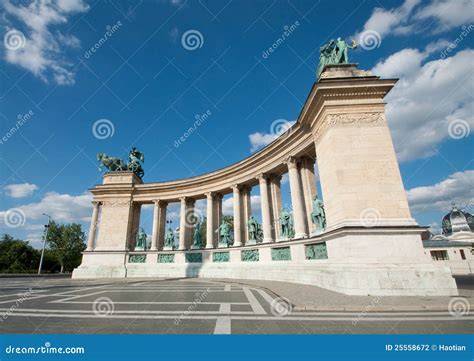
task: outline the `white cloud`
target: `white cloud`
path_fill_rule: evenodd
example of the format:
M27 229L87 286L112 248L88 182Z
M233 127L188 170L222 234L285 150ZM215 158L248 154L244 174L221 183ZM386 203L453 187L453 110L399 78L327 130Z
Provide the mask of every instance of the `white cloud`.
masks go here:
M15 29L23 32L26 39L24 47L17 49L5 49L5 60L10 63L21 67L31 72L36 76L46 82L51 74L56 83L63 85L73 84L75 75L64 55L64 47L79 47L79 41L75 36L62 34L58 31L54 31L52 27L69 22L67 17L73 14L87 11L89 7L81 0L57 0L53 1L35 0L28 6L17 4L8 0L3 0L4 15L2 19L3 24L7 31ZM16 29L14 23L21 22L22 28Z
M417 12L414 17L417 20L427 20L435 19L437 22L436 32L448 31L455 27L474 22L474 3L470 0L435 0Z
M251 211L253 215L255 215L259 214L261 209L260 196L258 195L251 195ZM222 213L225 215L233 215L233 197L228 198L223 200L222 209Z
M368 20L364 24L363 31L376 31L381 37L397 35L409 35L415 33L426 32L428 27L433 28L432 24L434 19L435 25L435 32L449 31L454 27L470 24L474 21L474 10L472 0L434 0L430 2L422 2L419 0L405 0L401 6L390 9L380 8L375 8ZM359 39L360 32L353 36Z
M251 153L271 143L286 131L292 127L297 121L289 121L280 119L273 122L272 124L270 133L265 133L259 132L251 133L249 136L249 140L251 144Z
M422 65L422 60L429 54L420 52L415 49L403 49L376 65L373 69L375 74L383 76L401 76L398 83L386 98L387 104L386 110L387 118L391 128L395 147L400 161L404 161L431 156L437 152L436 148L440 143L449 138L450 124L462 120L467 126L466 136L474 128L473 99L471 95L473 78L472 65L474 51L469 49L457 53L451 57L443 59L428 61Z
M452 173L448 178L430 186L424 186L413 188L407 191L407 195L411 210L415 213L420 213L436 211L448 212L451 208L451 202L455 202L457 206L461 208L466 207L471 207L474 203L474 170L466 170L468 171Z
M75 196L67 194L60 194L56 192L50 192L45 194L43 198L38 202L16 207L25 213L26 219L25 227L32 225L32 221L43 219L46 217L42 214L45 213L51 216L53 220L60 222L89 222L91 217L92 209L91 201L92 197L90 193L84 193L78 196ZM7 210L0 211L0 221L3 222L3 218Z
M410 27L407 23L410 15L415 6L419 4L421 0L405 0L405 2L399 7L388 10L381 8L375 8L370 17L366 22L364 26L364 31L370 30L378 32L382 36L389 34L401 34L409 32Z
M38 186L34 184L26 183L22 183L24 184L11 184L4 187L4 189L6 193L9 197L16 198L23 198L31 195L34 191L38 189Z
M428 55L419 51L420 50L408 48L393 54L383 61L378 63L372 70L375 73L383 78L392 78L404 76L409 76L419 69L422 62Z

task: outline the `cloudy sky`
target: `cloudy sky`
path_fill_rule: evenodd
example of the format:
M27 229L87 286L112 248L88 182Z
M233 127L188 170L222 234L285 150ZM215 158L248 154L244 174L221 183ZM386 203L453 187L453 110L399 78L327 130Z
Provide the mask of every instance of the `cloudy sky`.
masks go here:
M473 110L474 8L471 0L337 1L337 9L332 1L245 1L241 0L209 1L174 0L126 1L45 0L25 1L1 0L0 24L3 40L1 47L0 93L0 233L8 233L38 245L47 213L60 222L81 222L87 228L91 210L89 189L102 180L95 154L101 152L125 158L130 147L135 145L145 153L145 182L152 182L194 176L234 163L263 147L277 137L280 129L294 122L315 79L319 47L332 38L356 39L362 46L350 53L350 60L382 77L401 79L387 97L387 115L413 215L422 226L439 223L441 216L449 210L452 201L474 213ZM151 213L148 206L143 213L143 226L151 234ZM186 131L198 118L205 119L192 135L182 140ZM259 213L259 187L252 192L253 211ZM283 184L284 202L290 202L287 181ZM224 209L230 212L232 199L226 196ZM173 204L169 211L176 220L178 206ZM276 43L289 28L284 41Z

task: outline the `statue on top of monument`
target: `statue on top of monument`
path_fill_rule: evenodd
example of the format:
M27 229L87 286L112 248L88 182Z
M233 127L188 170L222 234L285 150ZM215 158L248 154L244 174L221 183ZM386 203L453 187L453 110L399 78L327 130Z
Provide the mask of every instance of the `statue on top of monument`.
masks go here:
M351 44L347 44L344 40L339 37L336 40L332 39L326 44L320 47L320 58L317 73L318 80L325 66L328 65L346 64L349 62L348 53L348 49L355 49L358 47L354 39Z
M136 149L138 148L134 147L130 150L129 155L129 159L128 170L129 170L133 172L141 179L144 175L144 171L141 165L141 162L144 162L144 154L138 150Z
M104 153L98 153L96 158L100 161L99 170L102 170L102 167L104 167L110 172L123 171L131 171L135 173L140 179L144 176L144 171L140 162L144 162L144 154L138 150L134 147L130 150L128 158L129 163L117 157L110 157Z
M142 227L141 226L139 230L137 233L136 238L135 251L141 251L146 249L146 245L147 235Z
M324 231L324 230L326 226L326 217L325 213L324 204L318 197L319 196L315 195L313 201L313 209L311 213L311 217L312 223L316 225L318 231Z

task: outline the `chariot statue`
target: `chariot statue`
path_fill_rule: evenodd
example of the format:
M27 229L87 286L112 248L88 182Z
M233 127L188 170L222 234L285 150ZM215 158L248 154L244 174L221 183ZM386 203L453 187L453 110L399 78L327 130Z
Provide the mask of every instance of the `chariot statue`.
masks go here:
M355 49L358 47L354 39L351 44L347 44L344 40L339 37L336 40L332 39L326 44L320 47L320 56L319 63L317 71L318 80L325 66L327 65L348 64L349 62L348 53L348 49Z
M144 154L138 150L134 147L130 150L128 158L129 163L117 157L110 157L104 153L98 153L97 156L98 161L100 162L99 169L100 171L104 166L109 172L124 171L131 171L135 173L140 179L144 176L144 171L141 164L144 160Z

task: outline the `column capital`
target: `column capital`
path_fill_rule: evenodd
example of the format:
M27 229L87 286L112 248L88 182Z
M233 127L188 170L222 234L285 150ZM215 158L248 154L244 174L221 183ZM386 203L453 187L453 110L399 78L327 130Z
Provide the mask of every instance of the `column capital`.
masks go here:
M260 181L263 180L265 180L269 178L268 174L264 173L260 173L256 175L255 178Z
M294 156L290 156L284 160L283 163L287 165L289 169L290 168L297 167L298 161L299 163L299 158L298 158Z
M94 207L100 206L102 203L101 201L93 200L91 202Z
M161 199L154 199L152 200L154 204L158 206L167 204L167 202Z
M215 194L215 192L210 191L203 194L205 195L207 199L212 200L214 198Z
M219 193L215 193L215 195L214 195L217 200L222 200L223 198L223 194Z
M230 186L232 187L230 188L235 192L233 193L240 191L242 188L242 186L238 184L234 184Z
M184 203L188 201L188 197L179 197L180 202L183 203Z
M272 174L271 177L272 180L277 181L281 181L282 177L282 175L280 174Z

